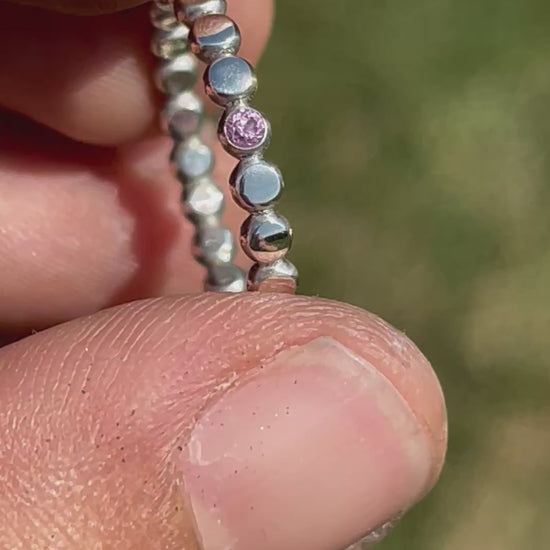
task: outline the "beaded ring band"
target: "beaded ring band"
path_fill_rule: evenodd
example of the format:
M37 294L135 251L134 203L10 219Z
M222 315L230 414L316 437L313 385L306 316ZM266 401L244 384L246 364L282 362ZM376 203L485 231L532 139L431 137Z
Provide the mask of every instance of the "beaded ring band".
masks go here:
M283 179L279 170L262 158L270 140L270 125L262 113L248 105L257 88L257 81L252 65L237 55L241 42L240 31L235 22L226 15L226 0L155 0L150 14L154 31L151 50L160 59L155 79L157 87L166 95L166 103L162 112L162 125L174 141L171 159L175 174L183 187L182 199L184 215L194 224L193 255L206 268L205 289L226 292L256 291L295 293L297 281L297 270L285 257L291 245L292 231L287 220L273 210L283 188ZM220 223L225 195L212 179L213 151L201 138L204 104L193 90L200 60L205 63L204 82L206 95L223 110L218 127L218 137L225 150L239 161L230 178L230 189L235 202L250 214L241 227L240 243L243 250L254 262L247 275L234 264L235 247L232 233Z

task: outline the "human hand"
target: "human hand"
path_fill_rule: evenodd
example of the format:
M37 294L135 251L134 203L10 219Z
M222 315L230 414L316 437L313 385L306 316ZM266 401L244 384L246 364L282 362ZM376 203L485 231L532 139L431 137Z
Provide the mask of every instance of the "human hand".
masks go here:
M155 97L150 85L147 7L95 17L77 18L5 2L0 5L0 141L0 333L3 341L19 340L0 351L0 548L131 549L337 550L367 535L372 543L380 536L376 528L401 515L433 486L443 463L446 440L445 410L438 382L427 361L406 337L377 318L356 308L320 299L258 294L228 295L198 294L200 274L189 254L190 231L178 212L178 188L166 169L167 143L154 135ZM229 9L243 29L243 56L256 59L268 36L271 6L264 0L233 0ZM141 2L33 0L38 5L78 12L119 10ZM217 176L226 179L231 161L220 155ZM178 293L185 296L147 299L105 310L113 304ZM240 214L230 211L230 223L236 228ZM53 328L22 339L31 329Z

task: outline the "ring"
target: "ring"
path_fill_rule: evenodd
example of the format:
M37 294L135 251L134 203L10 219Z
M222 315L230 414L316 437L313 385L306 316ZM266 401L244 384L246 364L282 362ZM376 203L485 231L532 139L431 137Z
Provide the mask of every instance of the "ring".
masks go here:
M175 176L182 185L182 211L194 227L192 251L195 259L207 269L204 284L206 290L222 292L254 291L295 293L298 275L296 268L285 257L291 246L292 232L289 221L274 210L284 186L282 174L276 166L264 160L264 152L270 143L271 131L269 122L261 112L249 105L257 87L257 80L253 66L237 54L241 44L241 33L236 23L226 15L226 0L155 0L151 9L151 20L153 27L152 52L159 59L154 82L166 99L161 115L162 128L174 140L170 160ZM228 181L233 200L249 214L241 227L240 238L241 248L254 263L246 275L234 262L236 250L233 234L221 222L225 195L212 179L214 156L212 149L205 142L203 125L204 103L194 90L200 63L205 64L203 81L205 92L212 102L222 108L217 134L224 149L239 161Z

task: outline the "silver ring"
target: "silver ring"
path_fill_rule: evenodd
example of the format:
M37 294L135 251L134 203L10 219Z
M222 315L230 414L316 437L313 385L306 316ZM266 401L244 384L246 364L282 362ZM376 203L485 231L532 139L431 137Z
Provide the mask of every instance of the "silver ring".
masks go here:
M288 221L274 210L284 186L282 175L274 165L265 161L263 154L270 142L271 130L269 122L261 112L251 107L249 103L257 88L257 79L253 67L238 54L241 43L241 35L237 24L226 15L226 0L159 0L155 0L151 9L151 21L154 28L151 48L158 61L155 77L156 87L165 94L166 101L161 114L163 128L175 141L170 158L175 176L182 185L182 205L184 214L194 226L193 255L206 269L205 290L231 292L254 291L295 293L297 284L297 269L285 257L291 246L292 230ZM236 248L233 236L221 223L225 195L212 179L213 151L201 138L204 109L203 100L193 91L200 63L205 63L204 86L206 95L222 109L218 126L218 139L226 151L238 160L228 183L232 197L249 215L241 228L240 245L253 264L247 275L234 264Z

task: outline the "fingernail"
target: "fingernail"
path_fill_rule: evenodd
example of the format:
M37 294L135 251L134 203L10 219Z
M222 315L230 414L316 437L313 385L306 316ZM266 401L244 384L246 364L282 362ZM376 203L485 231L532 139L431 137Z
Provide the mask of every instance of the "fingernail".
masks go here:
M425 491L431 468L431 456L428 438L405 401L388 380L372 365L333 339L324 337L303 346L283 351L230 388L201 415L192 431L183 467L185 487L192 505L204 550L326 550L344 548L415 503Z
M368 533L360 540L347 547L346 550L365 550L379 543L388 536L388 535L395 527L401 518L400 516L396 516L395 518L391 519L376 527Z

